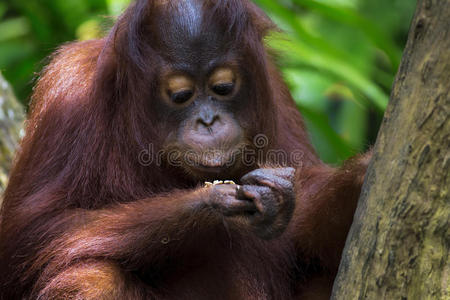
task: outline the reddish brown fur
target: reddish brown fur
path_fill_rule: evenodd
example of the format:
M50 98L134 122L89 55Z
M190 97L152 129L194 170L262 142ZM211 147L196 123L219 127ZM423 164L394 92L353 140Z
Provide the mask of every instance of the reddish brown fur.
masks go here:
M246 113L255 121L253 131L271 137L271 147L289 152L299 150L303 151L303 160L296 173L297 206L294 215L284 235L273 240L263 241L241 227L238 222L228 222L215 212L203 208L199 203L209 195L209 191L190 178L160 167L144 167L137 160L139 151L148 143L159 145L161 140L160 127L153 121L151 108L141 102L150 97L148 86L156 83L142 81L142 77L155 78L157 57L145 43L141 30L150 10L147 1L139 1L123 16L106 39L63 45L43 73L35 89L26 134L21 146L2 207L0 234L0 299L44 299L267 299L322 298L328 295L354 211L368 161L368 156L354 158L339 169L333 169L321 163L308 141L302 120L283 81L262 44L261 39L273 26L252 3L237 0L215 5L209 11L214 19L234 26L236 37L243 44L252 67L260 68L254 79L260 84L260 98L269 98L264 105ZM141 52L145 52L149 60L144 62ZM245 13L247 24L237 12Z

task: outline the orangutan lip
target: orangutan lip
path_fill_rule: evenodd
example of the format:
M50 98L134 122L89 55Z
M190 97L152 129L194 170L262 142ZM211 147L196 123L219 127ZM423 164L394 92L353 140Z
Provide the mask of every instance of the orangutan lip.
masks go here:
M194 173L198 173L202 175L206 175L209 174L213 175L217 175L221 173L228 173L234 169L235 169L237 163L236 158L238 158L240 153L241 147L231 150L205 150L202 152L190 152L186 157L185 163L185 167L189 169Z

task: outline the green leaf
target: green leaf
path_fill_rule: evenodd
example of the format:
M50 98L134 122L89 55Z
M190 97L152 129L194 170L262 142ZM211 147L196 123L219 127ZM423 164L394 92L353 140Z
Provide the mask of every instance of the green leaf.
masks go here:
M0 44L0 68L4 69L11 67L15 63L20 60L29 55L35 50L34 46L29 42L17 41L5 43Z
M306 122L308 130L310 133L311 139L313 144L318 151L321 158L328 163L339 163L354 154L353 148L332 129L329 120L325 114L312 110L300 104L297 104Z
M375 104L378 109L383 110L386 108L389 97L374 83L357 69L343 61L329 55L311 47L307 44L299 40L288 40L287 36L281 33L274 33L268 40L269 46L274 49L283 54L283 60L300 61L304 64L328 72L344 81L352 87L358 90Z
M4 3L0 3L0 19L3 17L6 12L7 8L6 4Z
M18 17L20 18L16 18L5 20L7 21L0 22L0 42L2 42L11 39L20 37L26 35L30 32L30 27L27 19L23 17Z
M342 24L347 24L358 30L360 30L365 33L368 38L378 47L388 55L394 70L398 68L400 61L402 52L394 43L390 36L386 34L374 23L360 15L357 11L351 8L343 6L340 6L313 0L293 0L293 2L308 8L322 15L323 17L337 21Z
M362 151L367 141L365 139L367 132L367 124L368 114L367 110L360 106L357 102L353 101L342 101L341 106L338 113L337 120L337 130L340 134L341 137L351 145L354 150L354 152L358 152Z
M108 10L111 15L117 16L121 14L126 8L129 5L130 1L130 0L107 0Z
M384 93L382 89L372 82L368 76L360 71L358 65L351 63L352 59L349 53L343 52L329 44L324 38L313 35L307 31L295 13L279 3L271 0L257 0L257 2L284 24L283 28L287 28L293 34L290 36L277 32L272 34L268 39L269 45L276 50L283 53L284 60L297 61L302 63L330 73L345 81L352 87L360 90L364 95L370 99L378 109L384 110L387 105L389 96Z

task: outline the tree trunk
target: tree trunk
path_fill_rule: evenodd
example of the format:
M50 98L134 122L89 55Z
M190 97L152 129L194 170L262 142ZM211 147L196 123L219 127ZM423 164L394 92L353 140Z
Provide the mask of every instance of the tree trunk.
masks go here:
M449 90L450 80L450 0L419 0L402 63L394 85L390 101L374 151L374 156L368 171L357 211L347 241L338 275L335 282L332 299L450 299L450 274L449 257L450 233L449 229L450 207L450 124L449 120L450 106Z
M17 100L14 95L10 86L0 73L0 205L1 203L1 196L6 186L8 177L15 151L17 147L23 125L24 117L23 107Z

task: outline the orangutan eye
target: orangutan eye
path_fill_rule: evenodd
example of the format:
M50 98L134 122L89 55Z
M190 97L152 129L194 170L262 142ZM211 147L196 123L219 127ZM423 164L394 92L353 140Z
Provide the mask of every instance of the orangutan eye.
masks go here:
M168 96L172 102L178 104L182 104L189 101L194 95L194 83L189 77L181 75L177 75L169 78L167 84L167 88L166 92Z
M235 88L236 76L233 70L229 68L218 68L212 75L209 80L210 84L210 89L216 94L220 96L228 96L232 94Z
M186 90L181 92L173 93L170 95L171 101L177 104L182 104L190 100L194 94L192 90Z
M214 92L215 93L222 96L227 96L231 94L233 92L234 88L234 83L230 82L231 83L225 83L216 85L212 87L212 89Z

